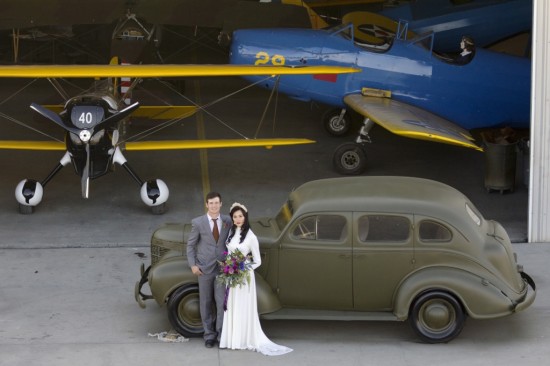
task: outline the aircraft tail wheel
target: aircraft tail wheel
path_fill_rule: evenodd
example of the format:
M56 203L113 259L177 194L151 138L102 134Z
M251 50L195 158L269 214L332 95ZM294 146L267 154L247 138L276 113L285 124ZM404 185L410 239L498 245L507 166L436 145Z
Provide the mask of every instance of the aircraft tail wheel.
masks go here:
M333 165L338 173L348 175L358 175L365 171L367 165L365 148L361 144L349 142L351 143L345 143L339 146L335 151L333 155Z
M331 109L324 114L323 119L323 124L325 128L328 133L334 136L342 136L346 134L349 130L352 122L350 114L347 112L344 113L340 119L342 113L342 109Z

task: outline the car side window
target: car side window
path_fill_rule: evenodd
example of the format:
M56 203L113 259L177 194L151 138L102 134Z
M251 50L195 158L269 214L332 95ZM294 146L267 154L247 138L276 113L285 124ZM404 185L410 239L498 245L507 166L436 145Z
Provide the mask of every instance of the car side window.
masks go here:
M408 240L410 235L410 222L408 218L402 216L384 215L363 215L358 220L358 228L359 240L362 242L403 242Z
M292 232L293 239L339 241L345 239L346 233L347 222L345 217L338 215L315 215L313 216L309 216L300 220Z
M447 242L451 241L452 237L452 232L448 228L441 224L437 222L429 220L425 220L420 223L419 228L419 240L426 242Z

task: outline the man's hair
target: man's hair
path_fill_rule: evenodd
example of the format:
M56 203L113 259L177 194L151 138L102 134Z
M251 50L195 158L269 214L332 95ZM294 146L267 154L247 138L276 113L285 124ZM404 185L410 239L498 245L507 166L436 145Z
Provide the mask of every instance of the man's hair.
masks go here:
M210 192L206 195L205 202L208 202L208 200L213 199L217 197L218 197L221 203L222 199L222 198L220 193L216 192Z

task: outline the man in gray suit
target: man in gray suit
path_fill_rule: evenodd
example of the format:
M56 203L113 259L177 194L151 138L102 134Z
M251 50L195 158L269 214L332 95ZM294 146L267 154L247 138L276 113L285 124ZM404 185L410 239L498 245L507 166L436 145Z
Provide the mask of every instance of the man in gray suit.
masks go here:
M192 228L187 241L187 256L189 265L193 273L198 276L200 310L204 331L205 347L212 348L221 334L224 312L223 307L225 292L224 286L216 283L216 277L219 272L218 260L224 260L224 253L227 249L225 243L232 224L231 218L227 215L220 215L220 210L222 206L221 195L216 192L211 192L206 195L206 203L207 213L192 220Z

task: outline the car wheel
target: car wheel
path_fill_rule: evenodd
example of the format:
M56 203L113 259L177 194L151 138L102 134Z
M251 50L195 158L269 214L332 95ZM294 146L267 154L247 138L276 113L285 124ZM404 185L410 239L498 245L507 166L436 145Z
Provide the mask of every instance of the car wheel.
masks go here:
M166 211L166 204L164 203L161 204L156 206L151 206L151 210L152 214L157 215L161 215L165 213Z
M357 143L344 143L336 149L333 155L333 164L335 168L340 174L353 175L357 175L363 172L366 168L366 155L364 147Z
M168 316L170 322L173 328L180 334L186 337L196 337L201 336L204 332L200 314L198 283L189 285L183 286L175 290L170 297L167 304Z
M19 210L20 214L22 214L26 215L31 214L34 212L34 206L25 205L19 204Z
M443 291L431 291L421 295L414 301L410 312L409 321L416 334L424 341L428 343L445 343L455 338L461 331L464 325L466 316L461 305L455 297Z
M323 124L325 128L328 133L334 136L342 136L346 134L349 130L352 122L350 115L348 112L345 113L341 120L340 119L341 109L331 109L324 114L323 119Z

